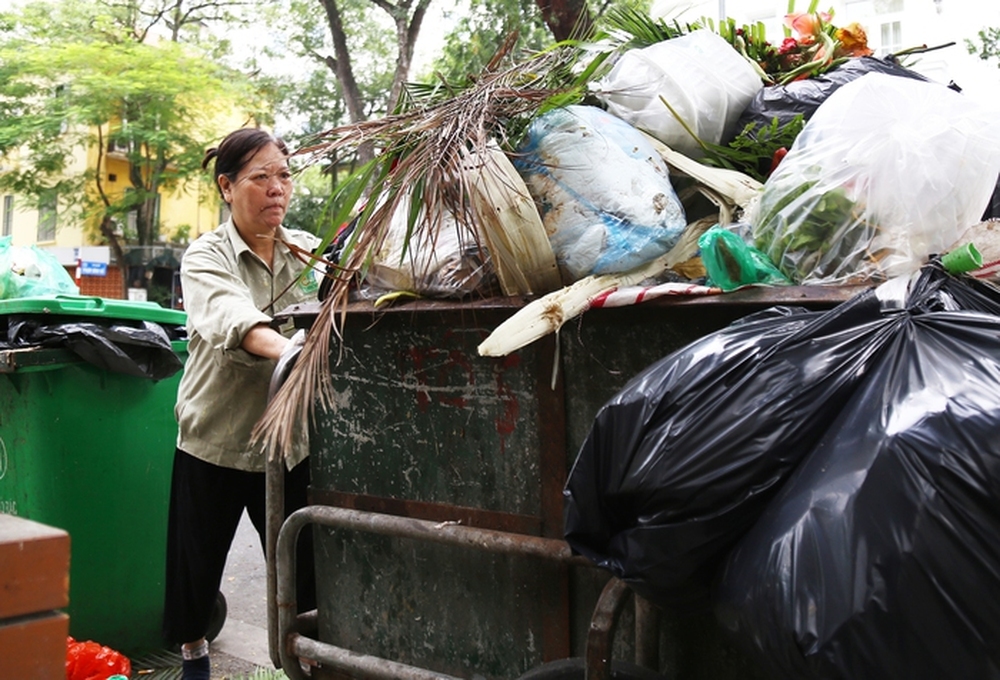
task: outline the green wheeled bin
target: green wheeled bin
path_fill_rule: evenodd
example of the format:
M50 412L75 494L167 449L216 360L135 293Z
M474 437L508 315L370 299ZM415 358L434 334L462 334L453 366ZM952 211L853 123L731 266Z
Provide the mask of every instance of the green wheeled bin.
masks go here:
M173 409L182 369L159 381L102 368L66 347L0 348L0 511L66 530L70 536L70 635L79 640L92 640L129 654L162 649L161 623L163 606L167 516L172 463L177 429ZM150 321L166 330L173 352L183 361L188 347L182 331L187 317L183 311L164 309L153 303L120 301L78 296L54 296L0 301L0 329L15 319L137 325Z

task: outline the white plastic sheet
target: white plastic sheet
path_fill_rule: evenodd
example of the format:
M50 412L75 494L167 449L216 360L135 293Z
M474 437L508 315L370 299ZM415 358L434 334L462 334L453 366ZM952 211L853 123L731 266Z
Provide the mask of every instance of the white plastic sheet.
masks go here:
M686 226L684 211L671 183L667 166L658 153L639 131L624 121L596 107L574 105L548 112L533 121L526 142L514 161L534 198L566 284L587 276L626 272L659 257L675 245Z

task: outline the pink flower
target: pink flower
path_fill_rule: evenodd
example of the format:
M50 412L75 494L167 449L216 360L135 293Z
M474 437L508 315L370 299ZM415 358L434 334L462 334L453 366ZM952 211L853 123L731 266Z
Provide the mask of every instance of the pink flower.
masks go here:
M786 15L784 19L786 25L794 31L801 37L814 37L818 35L824 24L828 24L832 19L832 15L825 12L817 13L798 13Z

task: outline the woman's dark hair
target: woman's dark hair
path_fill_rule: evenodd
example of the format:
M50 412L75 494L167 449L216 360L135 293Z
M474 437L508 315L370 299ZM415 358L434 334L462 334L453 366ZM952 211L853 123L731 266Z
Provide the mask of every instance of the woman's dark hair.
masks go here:
M259 128L240 128L228 134L218 146L206 150L202 163L202 168L207 169L210 162L215 159L213 179L222 197L222 191L218 184L218 177L224 175L234 182L240 171L258 150L271 143L275 144L282 153L288 155L289 151L284 141Z

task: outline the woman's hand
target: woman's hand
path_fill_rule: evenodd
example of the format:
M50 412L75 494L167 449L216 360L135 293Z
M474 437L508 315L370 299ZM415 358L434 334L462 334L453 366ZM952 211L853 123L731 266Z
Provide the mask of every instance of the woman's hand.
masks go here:
M259 324L248 331L241 344L241 348L254 355L270 359L278 359L289 344L289 340L282 335L265 324Z

